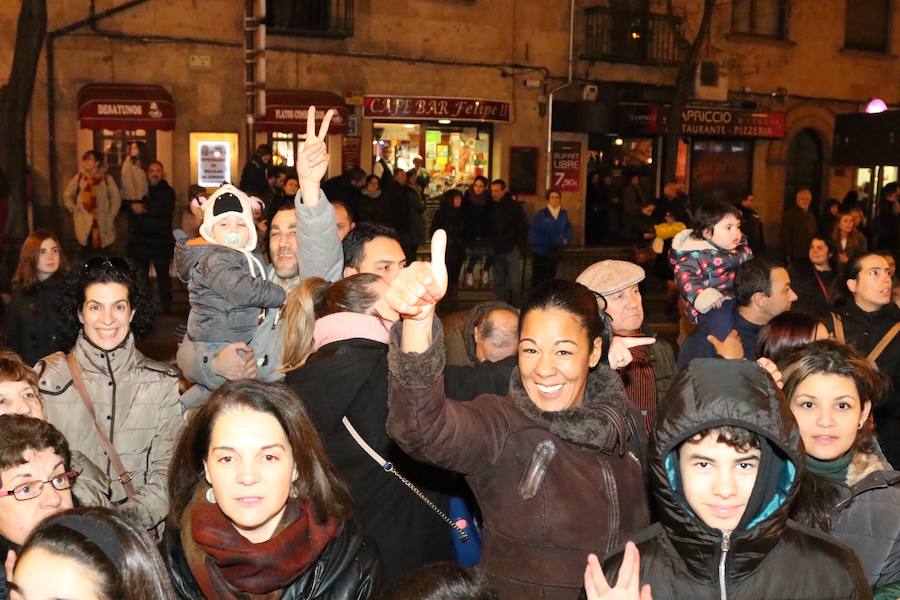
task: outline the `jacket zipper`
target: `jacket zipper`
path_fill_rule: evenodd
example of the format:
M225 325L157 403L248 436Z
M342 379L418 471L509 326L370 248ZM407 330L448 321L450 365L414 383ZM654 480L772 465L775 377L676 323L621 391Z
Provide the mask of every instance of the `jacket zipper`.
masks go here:
M109 432L108 436L109 440L114 448L114 434L116 419L116 384L110 359L109 352L106 352L106 359L110 380L112 384L111 409ZM111 460L108 456L107 465L107 475L109 476L111 472Z
M721 554L718 571L719 575L720 596L721 600L727 600L726 581L726 561L728 552L730 548L730 540L731 532L723 532L723 536L721 544Z
M619 518L619 501L616 481L607 462L601 459L601 464L603 475L604 483L608 491L609 505L609 529L607 551L609 555L618 545L619 531L620 527Z

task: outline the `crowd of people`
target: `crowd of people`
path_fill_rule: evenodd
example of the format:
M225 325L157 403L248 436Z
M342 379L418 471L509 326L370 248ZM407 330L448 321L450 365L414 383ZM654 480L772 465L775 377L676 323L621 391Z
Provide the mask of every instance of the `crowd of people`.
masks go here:
M838 210L831 237L822 233L803 190L790 214L789 263L763 257L750 201L707 204L692 212L673 186L654 202L632 189L626 207L653 259L598 261L572 281L554 278L558 251L573 235L557 190L530 222L502 180L477 179L469 191L448 191L433 221L429 261L415 260L426 233L412 218L422 204L414 173L394 172L385 152L372 176L354 170L325 182L329 113L317 131L312 119L294 170L273 188L270 150L261 145L236 186L191 190L191 202L173 234L174 193L157 161L142 175L141 148L133 145L123 169L121 192L90 152L67 190L83 255L68 261L56 234L35 230L22 246L0 369L0 599L69 598L108 600L197 598L462 599L900 598L900 457L900 308L895 299L894 238L858 236ZM187 285L190 312L173 362L152 361L136 347L155 321L149 271L155 269L161 310L172 309L160 275L174 257L176 275ZM646 323L642 293L648 277L666 268L692 331L675 349ZM498 299L438 318L438 309L487 260ZM129 202L129 261L105 252L115 232L98 210ZM522 255L534 256L534 284L521 298ZM896 187L887 186L884 206L898 222Z

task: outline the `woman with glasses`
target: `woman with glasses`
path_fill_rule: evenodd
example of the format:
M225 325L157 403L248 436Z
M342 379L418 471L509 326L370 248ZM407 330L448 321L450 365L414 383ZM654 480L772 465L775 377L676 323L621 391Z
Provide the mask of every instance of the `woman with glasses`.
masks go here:
M0 416L0 483L0 561L5 563L10 551L17 552L33 529L46 517L73 507L73 497L70 489L75 475L70 469L70 454L67 441L60 431L48 423L32 417L21 415L6 414ZM7 600L9 596L4 569L0 569L0 600Z
M67 278L60 307L61 333L73 345L69 354L57 353L46 357L36 366L47 419L62 431L72 446L110 477L106 482L108 500L146 529L152 529L162 522L168 510L166 479L173 448L183 424L175 369L167 364L148 359L135 348L135 340L149 332L153 318L149 301L136 275L123 259L98 257L74 269Z
M57 311L63 278L68 265L59 240L56 235L46 230L36 230L29 235L22 245L16 270L12 280L13 297L6 316L7 346L20 355L30 366L48 354L66 349L58 333L59 323Z

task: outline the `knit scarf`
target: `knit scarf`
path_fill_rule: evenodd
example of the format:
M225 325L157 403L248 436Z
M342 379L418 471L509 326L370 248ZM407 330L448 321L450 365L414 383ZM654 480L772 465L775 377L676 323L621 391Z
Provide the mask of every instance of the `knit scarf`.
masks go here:
M84 186L80 188L77 201L82 207L86 211L92 215L93 219L90 230L90 235L86 245L95 248L101 248L101 241L99 233L99 226L95 215L96 205L96 195L93 187L104 181L106 176L105 172L101 172L94 175L86 175L83 173L79 173L79 183L83 182Z
M311 566L339 531L340 523L331 517L322 525L312 515L311 502L288 500L282 519L270 540L255 545L241 535L217 505L206 502L204 498L205 489L201 485L182 517L180 537L191 572L207 600L234 600L238 599L273 600L282 598L285 589Z
M390 322L376 316L347 312L341 312L328 315L316 320L314 331L314 347L316 351L328 343L356 338L366 339L387 344L389 339Z
M629 365L618 370L621 377L629 400L641 413L648 437L655 426L657 403L657 394L655 376L650 360L650 345L644 345L630 348L633 359Z
M807 454L806 458L807 464L807 469L812 473L835 483L841 484L845 484L851 461L854 453L852 449L837 459L826 461L821 461Z

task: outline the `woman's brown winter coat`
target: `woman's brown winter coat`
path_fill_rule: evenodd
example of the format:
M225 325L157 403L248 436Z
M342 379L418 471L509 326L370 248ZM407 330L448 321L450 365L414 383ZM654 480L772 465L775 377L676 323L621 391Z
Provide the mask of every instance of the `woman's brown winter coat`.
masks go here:
M389 356L391 376L388 432L412 456L464 474L482 510L485 523L481 566L503 599L576 599L583 584L584 565L588 552L609 551L649 522L640 465L634 453L630 451L626 424L627 398L617 374L602 364L590 375L583 405L558 412L540 411L525 393L517 368L511 373L509 396L483 395L467 404L445 399L443 378L444 356L442 327L435 321L433 345L423 354L403 353L399 345L400 323L393 328ZM518 490L539 444L549 440L557 450L534 497L526 498Z

